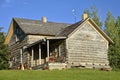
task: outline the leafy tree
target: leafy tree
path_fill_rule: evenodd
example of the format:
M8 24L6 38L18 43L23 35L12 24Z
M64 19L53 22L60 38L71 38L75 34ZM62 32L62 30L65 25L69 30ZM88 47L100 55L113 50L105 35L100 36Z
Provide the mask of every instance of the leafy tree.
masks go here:
M93 12L90 12L90 10L86 9L85 11L84 9L84 13L87 13L89 18L90 16L96 24L101 28L102 26L102 22L101 22L99 17L98 16L98 12L97 8L93 6L92 8L91 6L91 10Z
M7 69L8 67L8 59L7 50L8 50L6 45L4 43L5 37L3 32L1 32L1 27L0 29L0 70L3 69Z

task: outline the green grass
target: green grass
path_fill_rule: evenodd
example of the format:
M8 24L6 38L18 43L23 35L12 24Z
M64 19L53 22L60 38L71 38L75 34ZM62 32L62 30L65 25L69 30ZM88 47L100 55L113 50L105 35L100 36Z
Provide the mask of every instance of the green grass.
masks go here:
M120 80L120 72L111 71L111 72L104 71L94 70L78 69L71 69L69 70L51 70L53 71L45 70L23 70L25 71L17 70L1 70L0 73L0 80Z

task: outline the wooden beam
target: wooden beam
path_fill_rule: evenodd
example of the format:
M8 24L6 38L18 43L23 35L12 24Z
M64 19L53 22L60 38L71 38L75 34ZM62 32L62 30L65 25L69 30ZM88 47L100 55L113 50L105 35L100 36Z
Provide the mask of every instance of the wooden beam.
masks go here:
M20 65L21 70L24 70L23 59L23 51L21 47L20 52L20 56L21 60L20 58L21 67Z
M39 64L41 64L41 44L39 42Z
M59 39L66 39L66 37L47 37L47 40Z
M34 51L32 47L32 51L31 60L31 67L33 67L33 63L34 53Z
M20 61L21 65L23 62L22 58L23 59L22 53L22 49L20 49Z
M58 56L61 56L61 43L59 46L59 51Z
M47 60L49 63L49 40L47 40Z

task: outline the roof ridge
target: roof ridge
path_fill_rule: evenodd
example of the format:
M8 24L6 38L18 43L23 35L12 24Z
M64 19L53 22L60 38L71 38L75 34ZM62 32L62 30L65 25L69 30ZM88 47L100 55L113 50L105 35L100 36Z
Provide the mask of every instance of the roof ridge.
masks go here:
M26 20L30 20L31 22L31 20L35 21L39 21L41 20L37 20L25 18L21 18L13 17L13 19L17 19Z
M14 21L15 20L17 19L18 21L18 19L21 20L33 21L37 21L42 22L42 20L36 20L32 19L22 18L13 17ZM62 24L66 24L71 25L71 23L58 22L47 21L47 23L51 23ZM43 23L44 23L44 22L43 21Z
M60 30L62 30L66 27L71 25L72 24L63 23L51 22L47 22L45 23L40 20L25 19L23 18L13 18L14 21L15 19L15 21L22 30L27 34L40 34L49 35L47 34L52 35L56 35L62 31Z

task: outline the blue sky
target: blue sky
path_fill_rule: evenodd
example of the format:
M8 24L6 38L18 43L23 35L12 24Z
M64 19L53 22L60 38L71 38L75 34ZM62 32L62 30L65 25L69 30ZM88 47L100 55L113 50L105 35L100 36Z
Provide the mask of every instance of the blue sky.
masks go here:
M107 11L109 10L115 18L120 15L119 4L120 6L120 0L0 0L0 26L2 26L4 32L7 32L12 18L14 17L23 18L33 19L40 20L42 16L46 16L48 20L49 21L58 22L69 23L73 23L75 22L74 17L72 11L74 9L75 9L77 21L81 20L81 15L82 15L84 10L86 9L90 9L92 5L93 6L96 6L98 10L98 14L102 22L103 21L104 23L104 19L105 21Z

